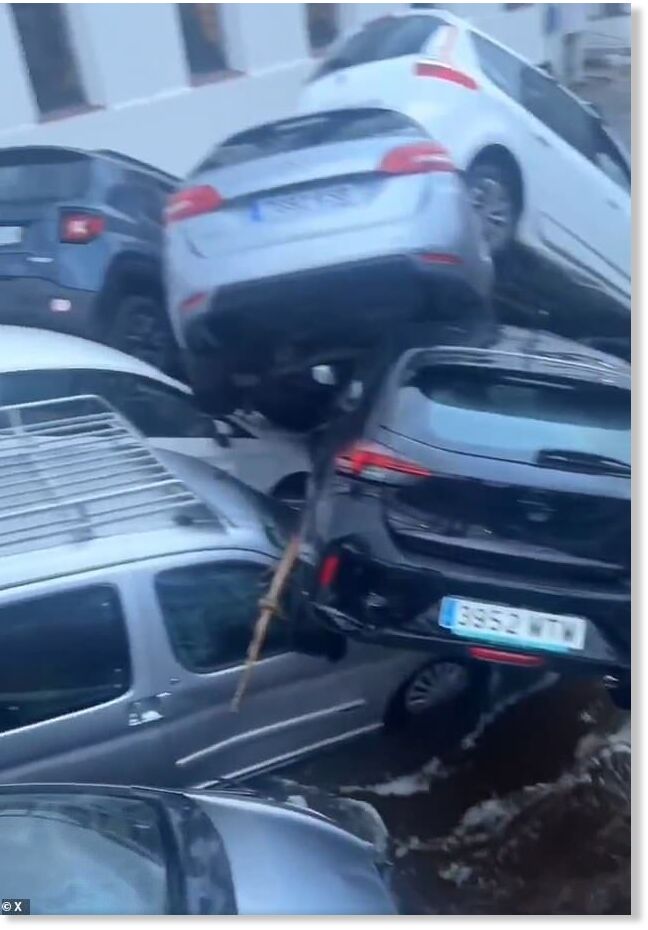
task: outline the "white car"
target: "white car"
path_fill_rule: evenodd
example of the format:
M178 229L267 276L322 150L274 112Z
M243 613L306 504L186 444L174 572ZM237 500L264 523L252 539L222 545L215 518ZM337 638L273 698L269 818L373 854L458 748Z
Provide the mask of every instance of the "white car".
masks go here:
M190 455L228 472L256 489L296 504L303 499L311 463L300 437L274 429L259 415L234 415L216 423L196 407L190 388L144 362L110 347L73 336L34 328L0 325L0 406L26 403L82 394L95 394L104 398L148 437L156 447Z
M628 305L631 287L631 162L621 146L610 134L598 113L547 74L466 22L442 11L418 11L386 16L366 24L361 30L340 40L322 60L302 91L299 110L305 113L345 106L382 106L399 110L419 123L448 150L456 166L465 173L493 255L505 250L513 239L573 273L579 279Z

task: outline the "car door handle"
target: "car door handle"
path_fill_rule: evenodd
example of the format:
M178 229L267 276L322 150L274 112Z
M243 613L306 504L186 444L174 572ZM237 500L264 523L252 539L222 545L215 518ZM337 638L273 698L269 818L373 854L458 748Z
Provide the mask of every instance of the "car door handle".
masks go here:
M153 696L134 701L129 705L128 722L128 726L132 727L150 724L163 719L164 715L162 704L164 698L170 697L170 692L162 692Z
M606 202L609 207L618 211L621 209L620 205L615 201L609 198Z
M541 144L545 147L550 148L551 144L547 138L540 134L534 133L534 138Z

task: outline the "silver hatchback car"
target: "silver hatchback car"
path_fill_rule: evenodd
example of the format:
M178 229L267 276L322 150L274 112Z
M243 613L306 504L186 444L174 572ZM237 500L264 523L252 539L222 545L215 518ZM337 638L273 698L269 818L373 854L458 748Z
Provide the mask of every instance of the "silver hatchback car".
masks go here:
M184 787L205 785L222 776L244 776L343 739L379 728L389 712L425 710L420 694L425 658L417 654L351 644L335 656L324 639L302 651L289 624L276 618L239 710L230 707L242 673L261 598L290 529L276 504L199 461L172 452L153 453L139 433L99 398L87 397L0 408L0 653L3 665L0 681L0 782L71 781Z
M219 144L171 197L166 212L166 275L172 325L182 348L194 389L215 414L228 410L246 389L262 407L268 396L264 385L255 395L255 387L295 369L347 357L351 351L369 347L409 319L480 319L488 307L494 270L463 180L445 149L408 116L387 109L357 108L323 112L262 125L240 133Z

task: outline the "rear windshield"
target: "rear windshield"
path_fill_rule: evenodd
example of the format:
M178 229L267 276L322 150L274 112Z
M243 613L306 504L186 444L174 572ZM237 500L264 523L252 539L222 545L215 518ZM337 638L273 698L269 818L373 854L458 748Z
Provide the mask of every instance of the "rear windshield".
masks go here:
M466 371L459 368L441 368L422 370L399 390L394 428L399 432L444 448L524 461L549 464L560 456L566 461L574 462L604 458L629 466L631 459L631 416L629 391L582 382L535 379L514 374Z
M12 152L10 157L0 152L0 202L30 202L68 200L81 195L86 190L89 174L89 160L73 153L56 153Z
M198 172L215 168L241 164L259 158L292 152L321 145L392 135L420 136L425 133L413 120L391 110L358 108L332 111L291 119L256 127L233 136L217 147L213 152L196 170Z
M419 53L436 30L447 23L432 15L413 15L406 17L395 17L387 16L370 22L360 31L354 34L325 60L314 74L313 79L347 68L367 63L395 58Z

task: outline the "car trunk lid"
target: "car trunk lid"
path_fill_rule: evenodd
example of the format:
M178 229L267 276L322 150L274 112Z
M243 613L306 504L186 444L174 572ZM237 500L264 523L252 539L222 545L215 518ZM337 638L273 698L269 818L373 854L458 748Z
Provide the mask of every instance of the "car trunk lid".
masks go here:
M379 433L380 439L429 471L430 475L385 489L383 496L385 521L402 546L442 558L526 574L561 577L630 577L630 392L608 385L531 377L512 372L472 371L460 366L441 366L413 373L401 384Z

